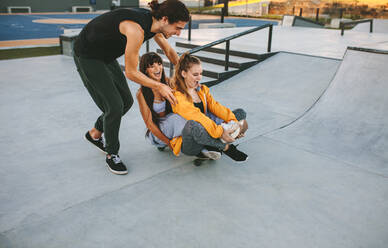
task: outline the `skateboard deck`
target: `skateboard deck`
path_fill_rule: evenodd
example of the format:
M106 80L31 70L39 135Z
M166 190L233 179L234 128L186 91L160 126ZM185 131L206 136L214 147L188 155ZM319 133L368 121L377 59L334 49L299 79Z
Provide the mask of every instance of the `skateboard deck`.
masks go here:
M196 157L193 162L195 166L201 166L203 162L209 160L213 160L209 158L202 158Z

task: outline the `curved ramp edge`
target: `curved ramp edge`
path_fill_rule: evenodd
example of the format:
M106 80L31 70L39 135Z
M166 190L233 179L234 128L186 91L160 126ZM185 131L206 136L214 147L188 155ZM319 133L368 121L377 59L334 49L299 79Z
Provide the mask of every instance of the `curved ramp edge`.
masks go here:
M378 51L358 50L348 48L343 61L333 81L323 96L307 114L288 127L266 135L266 137L299 147L309 151L323 154L373 172L388 176L388 99L387 95L388 85L388 71L385 67L388 63L388 55Z
M313 105L326 89L331 81L341 61L326 58L281 52L268 59L217 85L212 87L211 91L214 97L222 104L232 109L242 107L247 111L250 128L248 138L259 136L279 128L293 121L301 115Z

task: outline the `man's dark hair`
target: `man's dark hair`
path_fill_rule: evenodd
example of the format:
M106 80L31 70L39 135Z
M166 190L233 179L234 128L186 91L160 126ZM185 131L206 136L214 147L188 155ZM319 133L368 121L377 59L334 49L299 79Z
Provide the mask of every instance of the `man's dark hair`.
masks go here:
M162 19L163 15L167 17L170 24L172 24L180 21L184 22L188 22L190 16L189 12L187 8L183 3L178 0L167 0L159 4L157 0L152 0L149 4L150 7L152 11L151 12L152 16L157 20L158 20Z

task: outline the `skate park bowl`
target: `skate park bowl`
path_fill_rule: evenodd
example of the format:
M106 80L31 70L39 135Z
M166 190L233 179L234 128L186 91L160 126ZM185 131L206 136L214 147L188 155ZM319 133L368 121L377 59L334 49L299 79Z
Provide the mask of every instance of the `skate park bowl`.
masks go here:
M120 133L120 156L130 169L127 176L112 175L105 167L105 155L83 140L83 136L100 114L83 85L71 57L60 55L0 61L0 107L1 124L0 143L1 164L0 181L0 247L231 247L302 247L337 248L370 247L385 248L388 241L388 100L386 93L388 89L387 50L369 49L374 46L383 48L388 39L383 34L353 33L341 39L339 32L321 31L333 41L350 39L353 35L363 35L366 48L342 48L344 43L329 43L324 52L337 55L332 57L316 56L317 50L311 49L311 54L280 50L281 30L303 32L302 29L278 28L274 34L276 54L246 70L210 88L215 99L232 109L241 108L246 109L249 128L245 138L238 141L238 148L249 155L248 161L240 165L224 155L220 160L207 162L198 167L193 165L193 157L184 156L176 157L169 151L160 152L143 138L146 130L136 100L131 110L122 118ZM299 45L306 49L316 46L311 40L301 37ZM135 93L140 86L128 80L131 93ZM194 39L205 32L209 37L212 30L198 31Z

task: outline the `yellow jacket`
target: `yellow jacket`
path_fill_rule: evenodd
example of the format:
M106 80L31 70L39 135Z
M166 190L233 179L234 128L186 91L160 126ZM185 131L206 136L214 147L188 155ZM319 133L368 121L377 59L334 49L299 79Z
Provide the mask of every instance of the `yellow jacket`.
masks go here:
M210 93L208 87L204 85L201 85L198 95L200 98L204 106L204 110L205 114L200 111L200 109L194 106L193 101L188 99L184 94L178 91L175 91L174 94L178 102L176 105L172 105L173 112L178 114L187 120L193 120L198 122L204 127L211 137L215 138L219 138L222 136L223 130L222 126L217 124L206 115L207 112L209 111L219 118L223 119L224 121L228 122L232 120L236 122L238 121L232 111L228 108L222 105L215 100ZM174 148L173 151L175 155L179 155L182 143L182 139L171 142Z

